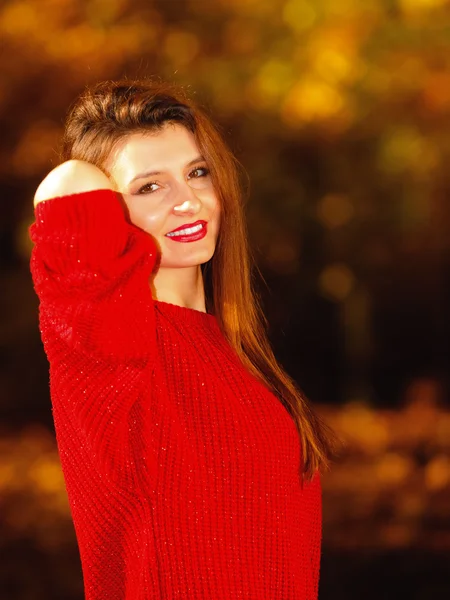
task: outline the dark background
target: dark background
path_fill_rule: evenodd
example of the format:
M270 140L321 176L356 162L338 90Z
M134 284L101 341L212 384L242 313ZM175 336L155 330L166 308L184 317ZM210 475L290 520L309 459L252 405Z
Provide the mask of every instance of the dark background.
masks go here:
M324 535L320 600L440 599L450 597L450 413L449 409L450 321L450 2L443 0L7 0L0 3L0 291L0 598L10 600L81 600L82 586L78 555L55 445L48 389L48 367L39 336L37 306L28 268L31 247L27 231L33 219L32 196L40 180L58 161L58 146L66 110L85 85L99 80L153 75L187 86L218 124L249 175L251 183L246 208L252 245L261 276L258 283L277 356L345 443L340 456L324 480Z

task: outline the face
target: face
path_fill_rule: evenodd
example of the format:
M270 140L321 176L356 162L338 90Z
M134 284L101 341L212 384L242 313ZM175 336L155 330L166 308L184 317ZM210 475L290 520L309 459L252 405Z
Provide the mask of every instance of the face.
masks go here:
M173 268L195 267L208 261L214 253L219 227L219 204L205 160L200 154L192 133L181 125L168 124L157 133L135 133L123 139L115 149L106 166L118 190L122 194L127 205L132 223L150 234L156 239L161 251L160 269Z

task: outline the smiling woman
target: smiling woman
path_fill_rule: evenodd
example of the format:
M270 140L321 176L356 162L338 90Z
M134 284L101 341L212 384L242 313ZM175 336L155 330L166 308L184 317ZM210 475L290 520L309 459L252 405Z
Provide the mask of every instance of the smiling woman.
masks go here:
M201 156L193 134L180 124L165 123L158 132L133 133L118 142L105 166L115 188L121 192L128 209L130 220L141 229L152 235L158 246L161 256L159 269L153 280L156 298L205 311L204 292L202 279L198 278L199 265L207 263L213 256L219 229L220 206L205 159Z
M138 600L188 598L274 600L317 600L321 533L321 502L319 470L326 466L331 437L272 353L251 284L251 269L236 162L212 123L179 89L150 82L102 83L79 98L67 119L63 163L50 173L35 192L36 220L30 231L35 244L30 265L40 302L40 328L51 371L51 395L59 450L80 550L87 600Z

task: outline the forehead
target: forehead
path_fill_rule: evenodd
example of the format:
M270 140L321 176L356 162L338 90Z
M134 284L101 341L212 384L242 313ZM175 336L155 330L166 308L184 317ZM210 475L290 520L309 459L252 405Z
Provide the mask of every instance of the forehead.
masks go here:
M162 170L181 167L191 161L200 154L193 134L181 125L168 123L159 130L155 131L132 133L121 139L116 145L107 163L108 171L114 175L137 172L147 168Z

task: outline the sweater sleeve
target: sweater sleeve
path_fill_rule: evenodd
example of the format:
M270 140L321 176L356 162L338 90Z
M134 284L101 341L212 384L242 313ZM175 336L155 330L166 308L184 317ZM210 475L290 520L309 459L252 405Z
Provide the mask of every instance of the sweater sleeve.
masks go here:
M35 243L31 259L31 267L35 288L40 300L40 313L44 346L47 335L58 336L62 342L85 353L115 360L138 357L151 353L153 345L154 327L153 305L149 281L157 255L157 249L152 237L126 221L119 195L109 190L96 190L40 202L36 208L36 220L30 229L31 239Z
M54 419L59 441L72 439L88 448L95 469L99 475L129 489L148 484L148 478L152 471L153 451L145 430L148 425L149 372L156 346L154 311L149 279L155 265L157 248L151 236L127 222L120 196L111 190L98 190L43 201L36 206L36 220L29 230L34 245L30 265L34 283L40 302L39 311L41 335L50 365L50 385Z

